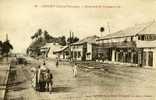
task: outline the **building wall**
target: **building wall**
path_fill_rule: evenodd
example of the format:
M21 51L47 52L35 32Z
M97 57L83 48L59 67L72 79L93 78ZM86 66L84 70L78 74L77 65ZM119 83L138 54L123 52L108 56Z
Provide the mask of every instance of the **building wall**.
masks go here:
M137 48L151 48L156 47L156 40L154 41L144 41L138 40L137 42L136 40L136 44Z
M88 43L86 43L79 45L75 45L71 46L71 48L72 56L73 60L79 60L77 61L84 60L92 60L92 44Z
M121 37L119 38L112 38L108 39L100 40L97 41L97 44L102 45L104 46L99 49L106 49L105 51L103 50L97 50L100 51L106 52L107 49L112 54L106 54L112 58L108 60L114 62L128 63L137 64L140 66L156 67L156 35L154 34L138 34L134 36ZM103 53L100 52L101 55L104 56Z
M83 50L83 45L75 45L71 46L71 48L72 56L73 60L78 60L78 61L82 60Z
M153 56L153 67L156 68L156 49L154 49Z
M156 68L156 48L134 48L136 49L130 48L119 48L117 49L118 48L112 50L112 54L111 58L112 57L111 61L114 62L127 63L136 64L141 67L152 67Z
M87 44L87 49L86 60L92 60L92 44L88 43Z
M148 48L144 49L145 56L144 65L150 67L155 67L156 69L156 48Z

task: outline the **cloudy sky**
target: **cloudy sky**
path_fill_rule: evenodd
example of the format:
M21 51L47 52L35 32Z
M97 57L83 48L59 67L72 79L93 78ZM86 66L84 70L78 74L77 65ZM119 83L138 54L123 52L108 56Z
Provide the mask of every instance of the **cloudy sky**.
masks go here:
M102 25L107 30L102 34L108 34L108 24L112 33L118 30L144 22L150 21L156 18L156 4L155 0L0 0L0 39L4 41L5 37L7 33L11 42L14 46L14 51L19 52L23 52L28 46L31 42L30 36L39 28L41 28L48 31L50 35L56 36L60 36L62 35L69 36L69 30L73 31L77 36L81 38L92 35L100 35L99 29ZM65 7L67 8L53 7L58 5L79 6L79 8ZM85 4L86 5L94 6L99 5L104 7L98 8L84 8ZM106 6L114 6L111 8ZM47 7L42 7L45 6Z

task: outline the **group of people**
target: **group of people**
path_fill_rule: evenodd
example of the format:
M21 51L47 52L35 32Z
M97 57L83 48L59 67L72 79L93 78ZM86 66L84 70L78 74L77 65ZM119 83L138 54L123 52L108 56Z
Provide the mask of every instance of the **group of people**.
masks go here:
M39 65L38 68L34 68L33 73L34 71L34 76L32 80L32 85L34 88L36 90L41 92L48 91L51 93L52 92L53 80L53 76L49 69L44 65L46 65L44 61L43 65ZM77 77L77 65L78 64L74 63L72 69L74 77ZM59 60L57 60L56 63L56 67L60 66L59 65Z
M74 77L77 77L77 64L75 62L72 67L72 69ZM59 60L57 58L56 63L56 67L60 66L59 65ZM72 61L72 63L73 63L73 62Z
M32 82L32 85L35 89L36 90L41 92L48 91L51 93L52 91L53 79L52 81L53 77L53 76L49 69L45 67L45 63L44 62L42 66L39 65L37 69L35 70L34 75Z

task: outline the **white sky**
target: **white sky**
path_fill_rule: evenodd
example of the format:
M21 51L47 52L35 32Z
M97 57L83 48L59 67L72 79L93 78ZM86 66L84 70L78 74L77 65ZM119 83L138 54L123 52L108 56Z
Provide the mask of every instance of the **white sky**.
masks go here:
M51 35L56 36L60 36L62 35L69 36L69 31L71 30L76 33L74 34L81 38L91 35L100 35L99 29L102 25L103 26L107 29L106 30L103 34L108 34L107 28L107 24L105 23L109 22L109 24L111 32L113 32L135 24L153 20L155 17L156 19L156 12L155 14L156 8L156 4L155 0L0 0L0 39L4 40L5 38L6 32L9 36L9 38L14 47L14 51L18 52L22 52L27 48L31 41L30 36L39 28L41 28L48 31ZM34 7L34 5L46 5L44 4L67 5L103 5L107 6L112 5L119 6L122 8L52 8Z

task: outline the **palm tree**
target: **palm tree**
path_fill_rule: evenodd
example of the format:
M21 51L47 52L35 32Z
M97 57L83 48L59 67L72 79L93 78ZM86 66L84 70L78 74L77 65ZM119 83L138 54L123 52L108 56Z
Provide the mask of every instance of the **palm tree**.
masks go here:
M37 34L37 38L41 36L42 34L42 29L40 29L42 28L38 29Z
M37 39L38 41L38 39L42 34L42 29L40 27L37 32L32 36L31 37L32 41L33 39Z
M2 54L5 55L5 54L8 55L8 53L9 53L12 48L13 50L13 47L10 43L8 39L7 41L3 42L2 47Z

